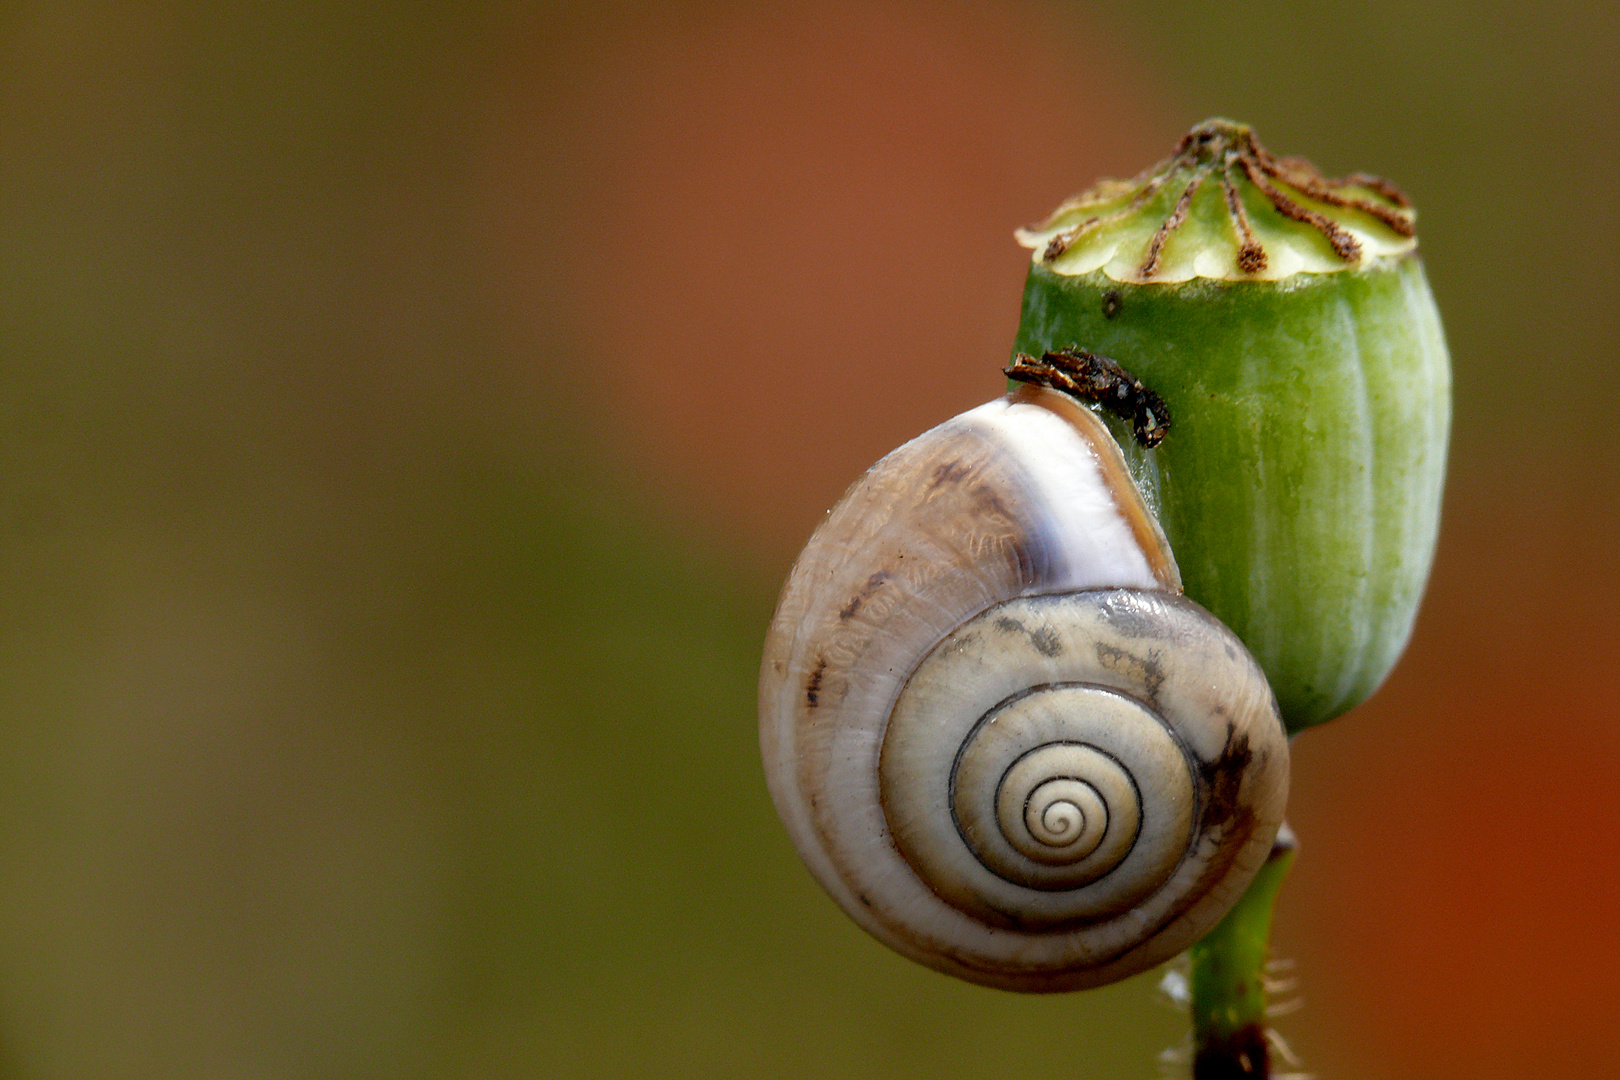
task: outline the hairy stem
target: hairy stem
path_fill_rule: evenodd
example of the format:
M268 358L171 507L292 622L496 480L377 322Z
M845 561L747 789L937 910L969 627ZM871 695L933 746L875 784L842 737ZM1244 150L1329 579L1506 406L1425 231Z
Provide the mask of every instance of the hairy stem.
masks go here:
M1275 897L1295 855L1295 839L1285 824L1267 860L1242 898L1210 934L1191 949L1190 991L1194 1042L1193 1080L1241 1080L1271 1077L1271 1043L1266 1021L1265 970Z

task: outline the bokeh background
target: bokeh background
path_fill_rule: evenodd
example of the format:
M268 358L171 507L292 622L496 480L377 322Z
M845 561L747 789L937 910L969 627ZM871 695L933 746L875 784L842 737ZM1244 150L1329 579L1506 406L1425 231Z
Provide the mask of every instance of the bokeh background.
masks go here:
M1620 170L1620 22L1604 3L942 2L483 4L15 3L0 8L0 1075L7 1077L854 1077L1050 1075L1152 1079L1183 1026L1149 975L1091 994L1031 1000L957 984L891 955L842 919L802 870L775 821L756 763L753 691L760 638L796 546L854 475L904 438L999 391L1026 259L1010 234L1101 174L1130 175L1209 114L1251 121L1272 149L1393 177L1418 201L1425 256L1455 352L1457 421L1438 566L1408 657L1374 701L1296 742L1292 821L1304 842L1276 933L1306 1002L1280 1029L1321 1080L1617 1075L1612 999L1620 941L1620 628L1620 448Z

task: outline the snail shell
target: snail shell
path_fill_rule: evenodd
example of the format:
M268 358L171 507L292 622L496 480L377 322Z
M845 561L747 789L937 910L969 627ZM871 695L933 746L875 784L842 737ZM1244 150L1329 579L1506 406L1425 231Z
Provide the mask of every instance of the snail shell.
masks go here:
M1146 969L1194 944L1234 904L1266 856L1282 818L1289 770L1286 737L1265 677L1238 638L1181 593L1175 561L1104 426L1092 413L1057 391L1025 387L938 426L885 457L850 489L813 536L787 580L767 639L760 686L761 742L771 794L797 848L818 881L857 923L906 956L976 983L1025 991L1071 990L1103 984Z

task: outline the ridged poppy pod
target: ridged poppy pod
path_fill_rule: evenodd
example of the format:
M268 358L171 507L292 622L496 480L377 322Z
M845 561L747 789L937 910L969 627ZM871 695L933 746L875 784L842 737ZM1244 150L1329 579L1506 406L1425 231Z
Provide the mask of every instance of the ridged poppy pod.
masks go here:
M1265 669L1291 732L1339 715L1368 697L1388 674L1409 636L1435 549L1450 418L1450 370L1440 321L1417 251L1412 208L1393 184L1364 174L1328 180L1302 159L1273 157L1244 126L1215 119L1192 129L1172 156L1130 181L1105 181L1018 236L1034 251L1014 353L1013 376L1039 379L1042 356L1076 346L1114 359L1154 392L1174 418L1174 435L1149 452L1121 438L1128 463L1177 554L1187 592L1241 636Z

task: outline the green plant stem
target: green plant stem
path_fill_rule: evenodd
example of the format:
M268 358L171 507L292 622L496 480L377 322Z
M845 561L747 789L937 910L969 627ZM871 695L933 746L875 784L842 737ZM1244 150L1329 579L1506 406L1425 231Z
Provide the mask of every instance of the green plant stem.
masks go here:
M1233 1080L1269 1077L1271 1052L1266 1021L1264 973L1275 900L1281 884L1293 860L1296 846L1293 834L1285 824L1266 861L1242 898L1212 932L1190 950L1190 991L1194 1041L1193 1080Z

